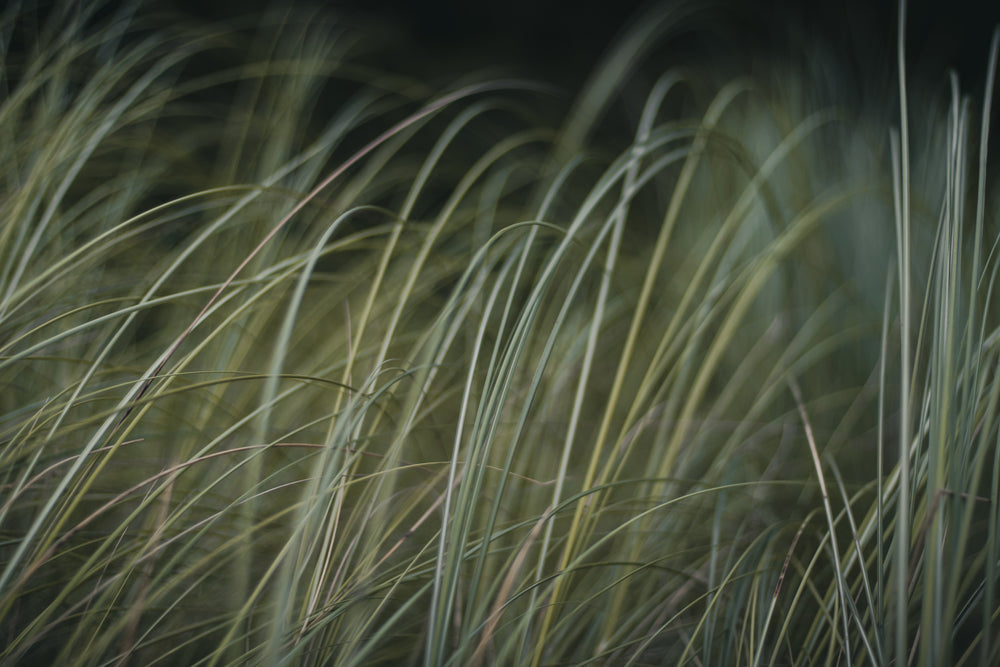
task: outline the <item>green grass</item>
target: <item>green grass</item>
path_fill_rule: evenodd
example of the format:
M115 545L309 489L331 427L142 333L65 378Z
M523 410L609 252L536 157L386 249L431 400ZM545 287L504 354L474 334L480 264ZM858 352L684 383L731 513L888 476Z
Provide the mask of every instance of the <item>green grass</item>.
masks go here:
M722 82L692 69L648 72L656 42L688 9L655 8L634 24L574 99L533 80L471 78L443 91L377 66L365 36L319 12L298 10L219 27L163 19L140 4L98 13L66 4L44 18L16 5L2 17L0 122L0 663L61 665L398 664L992 665L1000 659L1000 403L996 196L986 152L998 46L994 38L980 107L953 86L943 112L902 76L894 130L834 108L809 109L800 83ZM601 124L616 113L633 127L625 137Z

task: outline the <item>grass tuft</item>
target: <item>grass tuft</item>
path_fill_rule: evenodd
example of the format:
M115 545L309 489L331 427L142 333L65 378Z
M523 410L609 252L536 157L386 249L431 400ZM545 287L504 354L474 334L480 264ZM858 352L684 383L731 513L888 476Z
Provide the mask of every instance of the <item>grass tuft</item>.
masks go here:
M573 102L532 80L490 78L439 90L373 65L364 35L318 10L297 9L224 25L167 20L138 3L58 3L44 14L15 4L0 18L0 210L0 663L65 665L644 664L997 664L1000 567L1000 324L993 306L1000 240L987 151L1000 38L995 32L981 106L952 77L946 111L939 117L906 76L905 1L899 4L897 129L839 108L809 108L806 84L732 79L719 85L695 68L655 71L657 46L698 12L692 4L654 8L626 31ZM608 119L624 109L631 128L624 137Z

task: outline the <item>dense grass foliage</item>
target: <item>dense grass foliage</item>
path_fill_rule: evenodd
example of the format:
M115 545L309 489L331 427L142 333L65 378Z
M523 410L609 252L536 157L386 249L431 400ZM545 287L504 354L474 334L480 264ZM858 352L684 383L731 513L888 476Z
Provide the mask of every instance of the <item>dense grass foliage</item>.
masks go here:
M289 11L220 26L167 20L142 5L65 3L44 16L13 6L2 16L0 134L0 660L5 664L112 665L586 664L997 664L1000 660L1000 387L995 286L998 200L988 181L987 145L998 43L977 104L962 95L956 79L938 107L907 89L902 46L898 105L884 114L809 107L803 71L765 81L716 79L691 67L658 70L649 53L691 7L666 4L638 20L573 99L537 81L473 79L439 91L382 66L365 36L321 12Z

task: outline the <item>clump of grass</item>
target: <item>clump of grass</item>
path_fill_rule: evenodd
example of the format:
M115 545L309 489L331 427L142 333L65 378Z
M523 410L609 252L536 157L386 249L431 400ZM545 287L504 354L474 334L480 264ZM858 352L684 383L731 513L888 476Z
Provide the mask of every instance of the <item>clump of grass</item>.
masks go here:
M978 143L971 137L971 109L955 85L948 119L925 145L943 147L944 163L914 172L905 84L900 127L888 153L856 141L857 128L835 109L789 115L772 92L736 79L704 99L688 75L669 70L646 91L630 137L590 142L634 67L680 10L653 9L622 40L561 119L546 115L559 98L537 82L496 80L435 92L408 78L366 67L355 32L317 13L264 14L257 25L174 26L129 3L112 12L58 6L40 23L15 7L4 17L4 77L0 254L0 623L4 663L95 664L729 664L994 663L998 543L997 321L990 307L997 264L985 156L998 42L994 41ZM831 137L852 152L849 174L824 168ZM854 258L888 254L895 233L895 265L858 274Z

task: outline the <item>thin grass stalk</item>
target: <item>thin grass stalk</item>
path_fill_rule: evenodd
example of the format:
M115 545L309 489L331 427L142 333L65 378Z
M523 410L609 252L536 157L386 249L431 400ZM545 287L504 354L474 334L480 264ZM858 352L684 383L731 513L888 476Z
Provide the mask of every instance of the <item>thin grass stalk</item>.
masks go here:
M500 407L491 401L483 401L474 419L472 436L466 454L467 458L460 470L459 456L465 434L464 421L468 412L478 360L486 333L489 316L496 304L507 273L513 264L505 263L502 273L491 291L476 337L463 392L458 424L456 428L452 459L449 466L449 484L444 503L444 520L440 534L437 559L440 575L435 577L434 600L443 600L443 609L431 608L432 620L438 620L437 625L430 625L428 643L434 664L444 664L444 649L448 642L447 621L451 619L458 591L461 562L465 557L464 549L470 538L473 514L470 510L474 505L481 489L483 472L491 437L482 431L494 429ZM485 534L480 547L480 563L485 556L489 535ZM455 659L461 663L465 641L455 650ZM450 510L454 494L450 490L458 488L454 511ZM471 609L475 608L474 596L466 605ZM457 524L454 530L447 530L451 523ZM493 411L491 416L483 415L486 410Z
M840 556L833 513L822 470L822 465L799 387L794 377L789 377L789 385L796 402L803 424L807 440L817 475L828 523L830 544L834 563L834 574L838 595L843 627L843 640L845 647L844 651L847 656L852 656L850 645L850 630L848 618L847 586L844 580L845 573L841 565Z
M876 631L879 637L885 637L888 610L886 596L886 561L885 540L887 519L886 515L885 462L885 407L887 363L888 356L889 316L891 305L893 271L891 264L887 273L883 307L879 364L878 418L876 453L876 526L877 544L876 617Z
M893 557L894 561L895 616L894 651L889 658L901 662L906 654L908 630L907 616L908 602L907 570L910 545L910 463L911 429L910 406L911 360L910 302L911 298L910 275L910 169L905 47L906 0L900 0L898 7L898 36L897 61L900 104L900 124L898 134L894 131L891 137L895 211L896 215L897 249L900 291L900 392L899 443L901 476L896 511Z
M705 148L706 136L731 99L741 90L739 86L731 86L719 95L706 113L674 188L668 208L649 263L650 270L646 273L642 289L619 360L604 414L595 438L595 443L582 484L582 488L590 488L596 477L598 465L610 430L614 407L617 405L623 382L648 305L658 271L674 226L679 216L680 208L694 175L694 171ZM589 526L593 519L586 503L577 507L560 559L559 570L565 570L575 550L581 526ZM532 666L537 667L542 658L542 653L562 589L562 579L558 579L552 597L542 619L538 642L532 658ZM583 532L590 533L588 527Z
M1000 433L998 433L991 479L991 502L986 541L986 576L982 622L983 638L979 664L984 667L989 664L993 650L993 610L996 606L996 583L998 579L997 561L1000 556L1000 546L998 542L997 529L1000 524L1000 514L997 506L1000 493ZM975 265L978 265L979 247L985 211L986 181L986 164L989 126L996 76L997 62L1000 57L1000 27L993 32L989 56L980 133L978 182L977 187ZM987 304L992 293L998 262L993 257L994 268L987 293ZM985 346L981 341L980 350ZM970 307L973 302L970 294Z

